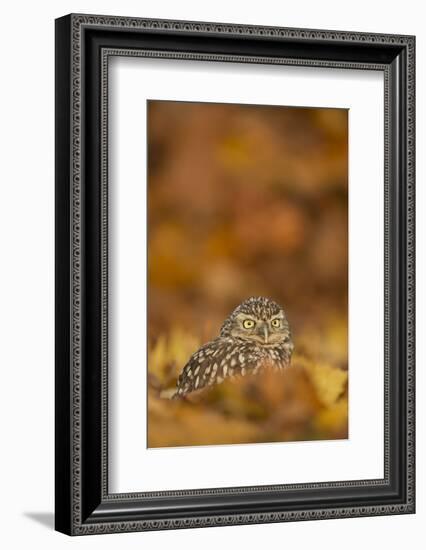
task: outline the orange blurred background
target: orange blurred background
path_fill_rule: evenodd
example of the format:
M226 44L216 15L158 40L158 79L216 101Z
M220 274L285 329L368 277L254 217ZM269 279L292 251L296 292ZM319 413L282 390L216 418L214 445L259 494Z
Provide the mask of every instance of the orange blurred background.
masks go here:
M344 382L336 400L345 398L347 378L348 214L348 117L345 109L303 108L268 106L148 101L148 248L149 402L157 412L149 412L149 436L152 446L200 443L196 440L186 443L185 437L165 436L166 425L156 417L160 407L168 408L173 435L180 430L175 426L176 415L187 406L202 406L198 404L167 404L159 397L163 388L173 386L182 367L198 345L216 337L222 322L239 303L250 296L268 296L285 308L292 329L295 346L294 363L315 394L312 369L334 369L338 375L345 373ZM296 434L271 436L271 440L302 439L313 433L312 425L323 404L308 414L309 419ZM346 400L341 423L334 432L324 433L324 437L347 437L347 404ZM221 411L219 397L197 413ZM310 394L310 389L302 388L301 393Z

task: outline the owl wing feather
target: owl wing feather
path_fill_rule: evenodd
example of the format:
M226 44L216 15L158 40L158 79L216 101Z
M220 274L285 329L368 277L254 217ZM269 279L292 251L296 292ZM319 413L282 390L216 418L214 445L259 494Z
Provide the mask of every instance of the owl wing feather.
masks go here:
M180 375L177 382L177 391L174 397L178 397L221 381L228 376L229 363L232 355L232 341L226 338L217 338L203 346L192 355Z
M269 352L276 355L269 355L252 343L243 341L239 343L231 338L219 337L203 346L192 355L179 377L177 383L177 390L173 397L180 397L192 392L220 382L229 377L257 373L260 368L275 364L283 367L287 366L286 356L279 357L278 352L273 351Z

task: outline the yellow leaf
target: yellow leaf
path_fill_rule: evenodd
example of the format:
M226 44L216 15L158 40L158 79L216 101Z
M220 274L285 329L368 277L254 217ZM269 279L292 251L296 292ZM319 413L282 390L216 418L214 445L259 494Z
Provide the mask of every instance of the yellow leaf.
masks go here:
M324 406L328 407L335 403L345 390L348 378L348 372L322 363L317 363L304 359L303 365L315 389L318 398Z

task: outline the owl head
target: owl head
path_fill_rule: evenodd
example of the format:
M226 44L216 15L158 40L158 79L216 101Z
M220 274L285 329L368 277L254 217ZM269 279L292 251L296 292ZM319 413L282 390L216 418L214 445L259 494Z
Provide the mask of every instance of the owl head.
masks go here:
M225 321L220 332L221 337L231 337L236 339L254 342L258 345L267 346L280 345L291 342L291 335L289 325L283 308L273 301L267 298L261 297L251 297L240 304Z

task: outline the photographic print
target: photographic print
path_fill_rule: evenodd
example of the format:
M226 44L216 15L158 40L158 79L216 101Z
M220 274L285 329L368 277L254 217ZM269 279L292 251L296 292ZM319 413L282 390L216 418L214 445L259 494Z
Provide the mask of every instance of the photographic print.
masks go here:
M148 431L148 448L167 447L348 439L348 113L347 109L148 100L147 105L148 168L147 173L148 265Z
M415 36L94 15L70 14L55 21L55 257L55 529L70 535L79 535L415 513L415 272Z

